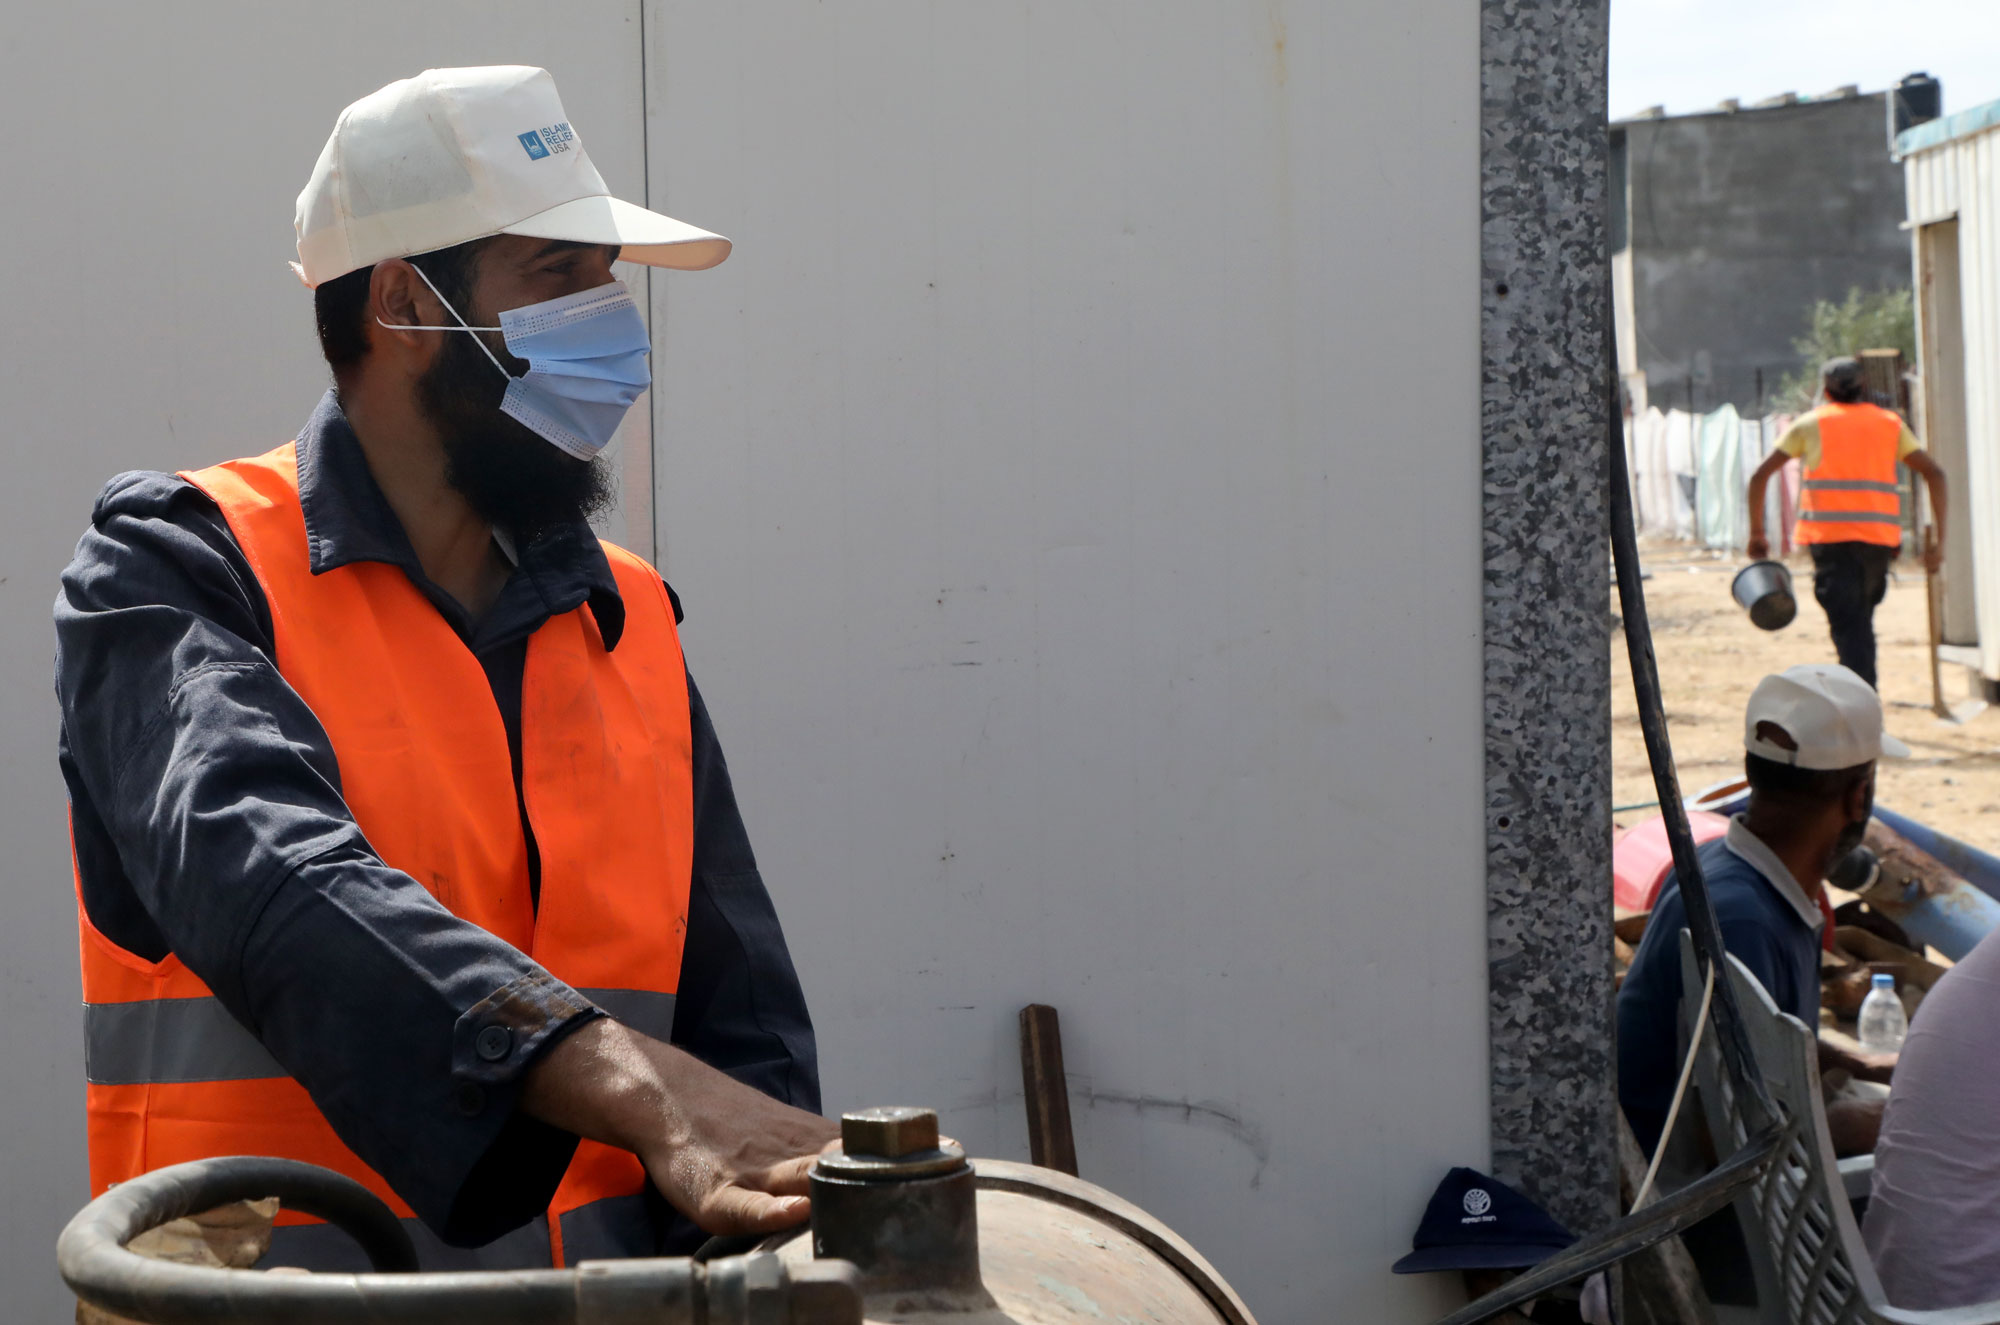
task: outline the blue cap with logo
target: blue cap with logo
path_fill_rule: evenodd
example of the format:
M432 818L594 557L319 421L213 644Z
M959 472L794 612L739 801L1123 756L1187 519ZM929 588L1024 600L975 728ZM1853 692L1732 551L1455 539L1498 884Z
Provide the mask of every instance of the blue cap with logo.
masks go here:
M1451 1169L1434 1193L1413 1239L1413 1251L1393 1264L1393 1272L1404 1274L1449 1270L1527 1268L1572 1245L1577 1238L1532 1201L1500 1181L1466 1167Z

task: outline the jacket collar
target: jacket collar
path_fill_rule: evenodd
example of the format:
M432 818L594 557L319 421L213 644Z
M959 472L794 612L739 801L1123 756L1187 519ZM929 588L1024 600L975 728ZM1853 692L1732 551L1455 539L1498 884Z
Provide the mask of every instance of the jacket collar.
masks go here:
M316 575L356 562L381 562L401 568L463 634L471 629L463 610L428 579L401 524L368 467L366 457L333 389L328 390L297 437L299 490L306 528L311 571ZM484 635L490 623L510 635L509 625L528 635L547 619L588 603L607 651L617 647L626 614L614 575L597 537L586 523L575 522L546 528L528 542L506 541L516 570L490 616L500 620L480 623Z
M1824 914L1772 849L1748 829L1743 815L1732 817L1725 835L1725 847L1752 867L1778 895L1784 899L1811 932L1818 934L1825 923Z

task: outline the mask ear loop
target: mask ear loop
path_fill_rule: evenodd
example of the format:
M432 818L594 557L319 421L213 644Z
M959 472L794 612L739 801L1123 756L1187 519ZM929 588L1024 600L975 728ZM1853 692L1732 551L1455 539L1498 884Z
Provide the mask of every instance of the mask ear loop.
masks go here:
M504 327L473 327L468 324L419 266L411 262L412 267L457 322L457 326L438 326L411 324L389 324L378 316L375 321L386 329L401 330L457 331L472 333L484 331L496 331L504 333ZM514 377L500 362L487 344L475 334L475 342L502 375L511 381Z

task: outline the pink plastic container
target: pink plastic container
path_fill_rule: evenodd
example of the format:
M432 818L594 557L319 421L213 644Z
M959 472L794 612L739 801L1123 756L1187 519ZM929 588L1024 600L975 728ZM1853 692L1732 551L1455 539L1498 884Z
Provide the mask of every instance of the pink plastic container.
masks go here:
M1613 847L1614 901L1617 907L1630 912L1649 912L1673 865L1663 817L1656 815L1618 837ZM1688 815L1696 846L1725 835L1729 821L1725 816L1695 810Z

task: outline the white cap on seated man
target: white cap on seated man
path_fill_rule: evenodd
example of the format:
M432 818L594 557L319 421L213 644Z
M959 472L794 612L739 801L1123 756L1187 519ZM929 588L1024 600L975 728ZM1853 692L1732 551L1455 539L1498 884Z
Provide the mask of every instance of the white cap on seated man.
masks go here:
M1851 670L1839 664L1799 664L1760 680L1745 708L1745 752L1787 766L1823 771L1841 770L1869 763L1881 756L1903 758L1912 753L1906 744L1885 732L1882 707L1877 692Z

